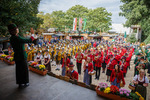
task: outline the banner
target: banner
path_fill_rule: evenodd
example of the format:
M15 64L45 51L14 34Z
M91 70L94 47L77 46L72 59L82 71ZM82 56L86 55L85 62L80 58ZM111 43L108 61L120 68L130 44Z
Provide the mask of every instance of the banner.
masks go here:
M83 30L82 29L82 18L79 18L79 31Z
M85 17L84 19L84 23L83 32L85 29L86 25L86 21L87 21Z
M74 18L73 25L73 31L76 31L77 25L77 18Z

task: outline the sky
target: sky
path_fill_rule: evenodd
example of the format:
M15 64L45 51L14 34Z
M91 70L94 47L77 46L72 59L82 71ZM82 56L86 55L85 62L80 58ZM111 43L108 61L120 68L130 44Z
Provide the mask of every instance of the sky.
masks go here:
M88 8L90 9L94 9L98 7L102 7L106 8L107 11L112 13L111 19L112 17L112 23L117 24L124 24L126 20L124 17L119 16L119 12L121 12L120 8L120 4L121 5L123 4L119 1L121 0L42 0L40 3L39 7L39 11L43 11L45 13L51 13L52 11L56 11L60 10L65 11L72 7L72 6L79 5L83 5L83 6Z

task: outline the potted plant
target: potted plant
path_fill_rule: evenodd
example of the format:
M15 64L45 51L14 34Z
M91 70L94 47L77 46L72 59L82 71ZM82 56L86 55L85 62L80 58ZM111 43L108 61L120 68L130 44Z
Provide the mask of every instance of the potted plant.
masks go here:
M7 63L11 65L15 64L14 58L13 57L9 57L7 61Z
M1 57L2 62L3 60L7 55L3 54L2 54Z
M34 72L44 76L45 75L47 74L47 69L46 71L45 65L41 65L33 61L29 61L28 63L29 65L29 69Z

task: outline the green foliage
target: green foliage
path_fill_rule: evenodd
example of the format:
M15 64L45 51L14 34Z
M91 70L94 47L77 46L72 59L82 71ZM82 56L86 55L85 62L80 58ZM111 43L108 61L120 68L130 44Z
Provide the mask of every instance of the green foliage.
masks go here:
M95 29L99 31L100 31L100 27L102 30L104 27L105 31L106 31L110 30L109 26L111 25L111 17L109 17L113 14L107 12L107 10L105 8L101 7L97 8L92 10L93 9L90 9L88 14L87 15L87 26L90 31L93 31L93 28L95 31Z
M0 34L6 35L7 31L7 25L11 23L16 23L19 28L21 32L19 33L25 33L25 31L29 30L31 27L36 28L41 24L43 20L40 18L36 17L36 15L38 12L38 6L40 2L40 0L0 0Z
M62 30L62 27L64 30L65 26L65 20L64 16L65 18L65 13L64 12L60 10L61 11L53 11L51 15L53 25L52 23L52 27L55 27L59 29L57 30Z
M137 41L135 37L135 34L134 33L132 34L127 38L127 42L134 43Z
M43 19L43 23L39 26L42 28L47 30L52 24L52 19L50 14L48 13L47 12L44 16L44 12L41 12L37 14L38 19L39 18L42 18Z
M43 13L39 13L38 16L39 17L43 19L44 19L44 23L41 26L41 28L46 28L46 29L51 27L52 28L59 28L57 29L62 31L66 28L65 27L70 29L71 30L72 30L73 22L73 18L77 18L78 22L77 20L77 25L79 25L79 18L85 19L83 18L86 18L87 19L86 30L95 31L95 29L98 31L103 28L105 28L105 31L107 31L111 28L108 27L111 25L111 20L110 16L113 14L107 12L107 10L105 8L101 7L94 9L89 9L83 6L80 5L76 5L72 7L65 12L61 11L62 10L58 11L53 11L51 14L50 13L48 18L45 18L45 17L47 14L44 15ZM78 29L78 26L77 27Z
M127 20L125 24L125 26L131 27L129 26L133 25L141 25L142 31L142 41L144 41L150 34L149 35L150 31L150 15L149 17L150 13L149 6L150 2L148 2L145 0L122 0L120 1L124 3L121 7L120 5L120 9L123 11L120 13L120 16L124 16Z
M150 35L145 39L144 43L145 41L145 44L150 44Z
M87 13L89 12L88 8L85 7L80 5L76 5L72 7L66 11L66 13L65 20L66 18L65 22L66 26L70 28L72 28L73 22L73 18L77 18L78 21L80 19L78 18L86 18ZM78 24L78 23L77 21L77 26Z

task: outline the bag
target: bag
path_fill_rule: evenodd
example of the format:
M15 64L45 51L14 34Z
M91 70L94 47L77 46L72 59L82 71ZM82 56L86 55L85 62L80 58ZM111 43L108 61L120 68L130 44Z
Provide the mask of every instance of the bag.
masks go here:
M120 83L120 87L124 87L124 85L122 81Z
M131 82L128 87L130 89L134 91L136 86L135 87L134 83Z
M130 85L129 84L128 88L134 91L135 89L135 87Z

